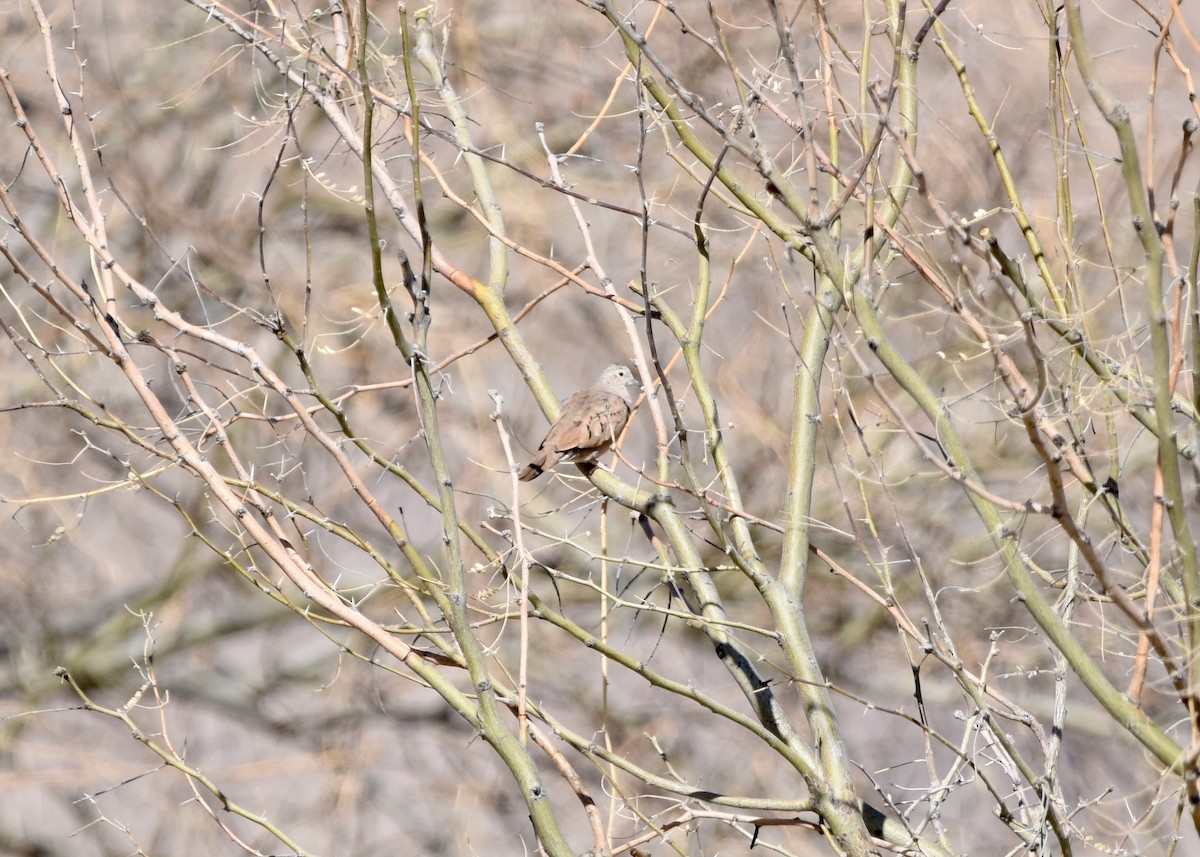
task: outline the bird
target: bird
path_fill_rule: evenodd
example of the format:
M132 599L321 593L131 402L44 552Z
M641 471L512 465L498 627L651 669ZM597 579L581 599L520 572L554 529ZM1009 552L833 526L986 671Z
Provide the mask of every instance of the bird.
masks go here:
M633 374L629 368L619 363L607 366L592 385L570 396L564 404L559 418L550 428L533 458L518 474L519 481L531 481L560 462L590 462L610 448L628 422L633 402L628 386L636 383Z

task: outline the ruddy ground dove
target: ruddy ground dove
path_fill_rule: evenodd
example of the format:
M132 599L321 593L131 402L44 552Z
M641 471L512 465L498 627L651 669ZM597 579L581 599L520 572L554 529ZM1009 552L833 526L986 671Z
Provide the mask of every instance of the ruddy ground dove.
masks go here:
M520 481L530 481L561 462L590 462L607 450L619 435L629 419L633 399L627 387L635 382L632 372L625 365L616 364L607 366L592 385L570 396L564 404L559 419L552 425L531 461L518 475Z

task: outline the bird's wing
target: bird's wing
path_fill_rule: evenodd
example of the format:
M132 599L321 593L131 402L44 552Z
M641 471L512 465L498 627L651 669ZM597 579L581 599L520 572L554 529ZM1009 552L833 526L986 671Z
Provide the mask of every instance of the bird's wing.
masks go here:
M563 454L578 452L602 451L610 445L623 428L629 417L630 408L622 398L609 392L590 389L572 395L564 405L561 416L548 433L542 446Z

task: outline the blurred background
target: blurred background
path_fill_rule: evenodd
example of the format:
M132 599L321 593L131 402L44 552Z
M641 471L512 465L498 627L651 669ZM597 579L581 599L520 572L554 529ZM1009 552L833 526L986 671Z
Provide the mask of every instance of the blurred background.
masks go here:
M76 307L48 263L95 288L102 266L66 214L58 188L79 205L94 192L113 256L168 309L195 325L250 344L335 437L344 431L318 396L336 400L377 461L345 444L361 477L433 566L445 573L440 515L385 460L437 493L408 368L389 335L373 282L360 156L296 79L318 86L362 130L357 77L337 74L338 8L308 3L45 3L48 35L26 1L0 4L0 67L58 177L48 176L10 105L0 144L0 182L45 255L21 239L10 210L0 231L13 256L0 269L6 332L1 380L0 854L291 853L259 825L240 820L137 742L119 719L88 711L52 670L63 665L98 706L130 710L144 733L314 854L529 854L536 848L524 799L496 755L438 695L351 629L310 622L292 608L304 600L269 567L204 484L162 454L163 437L124 373L88 343L27 280ZM1140 600L1159 585L1162 631L1184 660L1176 546L1156 511L1158 441L1140 421L1155 391L1142 251L1131 217L1118 144L1076 75L1062 17L1046 5L951 2L921 46L915 82L920 135L906 140L921 179L862 282L896 348L936 394L964 438L985 489L1012 502L1005 523L1039 586L1110 680L1185 748L1195 739L1170 677L1154 656L1135 694L1139 631L1111 602L1055 519L1019 506L1052 503L1047 478L992 359L1001 350L1045 392L1039 406L1095 479L1090 488L1068 475L1070 512L1094 540L1115 586ZM814 558L802 608L864 798L954 853L1198 854L1184 787L1084 690L1022 605L965 488L947 474L935 429L878 362L854 312L836 310L822 376L810 538L843 573ZM603 288L639 308L641 281L686 320L702 290L693 223L709 175L642 90L612 24L585 3L460 0L432 6L430 31L502 214L508 267L502 303L559 398L651 347L641 314L630 328ZM829 218L841 191L807 147L812 144L884 206L901 151L898 109L868 111L896 70L889 9L880 3L783 5L803 91L793 94L770 4L682 2L623 8L680 87L775 164ZM122 289L115 296L133 360L156 396L226 475L234 450L289 515L303 559L380 623L422 624L375 554L404 567L398 550L321 446L236 357L164 325L155 308ZM821 282L812 262L718 181L703 196L711 279L701 361L761 560L778 570L800 348ZM742 711L747 707L634 517L566 467L519 494L535 593L579 623L654 670ZM531 623L530 697L566 727L668 779L724 794L797 802L809 793L801 776L748 732L604 659L550 623ZM470 294L434 274L427 355L437 370L439 426L462 518L500 555L513 548L511 467L492 415L497 406L522 464L549 426L522 371ZM1166 316L1185 341L1197 171L1183 123L1193 121L1194 14L1115 0L1082 7L1103 80L1128 107L1168 247ZM423 118L421 204L432 244L462 272L491 285L488 234L477 216L480 191L452 137L454 116L416 57L410 58ZM685 814L705 807L569 750L611 832L613 846L670 825L643 853L730 854L750 848L753 824ZM707 527L671 439L671 490L744 642L798 724L803 711L760 596ZM400 8L371 2L366 68L379 97L373 142L401 197L416 205ZM503 676L520 651L514 591L493 562L480 551L466 556L479 638ZM693 381L665 324L650 325L702 482L721 494ZM411 312L400 251L420 267L421 251L376 189L384 280L398 309ZM1022 296L946 230L943 217L993 235L1023 269L1032 293ZM635 413L614 472L649 489L659 448L648 408ZM983 710L955 672L898 631L890 603L939 640L996 706ZM805 231L750 161L734 150L723 163L781 221ZM754 844L792 855L837 853L811 829L766 827ZM846 195L833 229L847 259L861 247L870 222L863 195ZM579 802L543 758L560 824L582 851L590 832ZM1068 828L1061 839L1017 832L1056 791ZM937 271L996 339L989 349L930 282ZM81 181L59 98L70 104L94 187ZM963 93L965 80L1012 173L1004 177ZM227 419L228 448L206 436L197 396ZM1098 372L1046 316L1078 331L1111 374ZM686 121L714 152L723 138L685 105ZM906 41L930 19L929 9L908 4ZM745 80L772 96L747 118ZM1180 409L1180 445L1194 442L1194 410ZM1192 402L1190 338L1178 392ZM541 134L572 194L554 186ZM198 390L142 331L187 364ZM1184 469L1192 520L1195 477ZM1165 579L1149 583L1150 552ZM1025 346L1028 317L1041 353ZM1168 18L1176 41L1156 39Z

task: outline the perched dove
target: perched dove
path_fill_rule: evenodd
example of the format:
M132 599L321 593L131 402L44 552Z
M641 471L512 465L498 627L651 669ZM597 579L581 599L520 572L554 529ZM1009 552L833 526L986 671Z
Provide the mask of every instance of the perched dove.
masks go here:
M627 423L634 402L626 387L635 383L632 372L625 365L613 364L604 369L593 385L570 396L564 404L559 419L553 424L532 460L518 475L520 481L530 481L563 461L572 462L589 462L608 450Z

